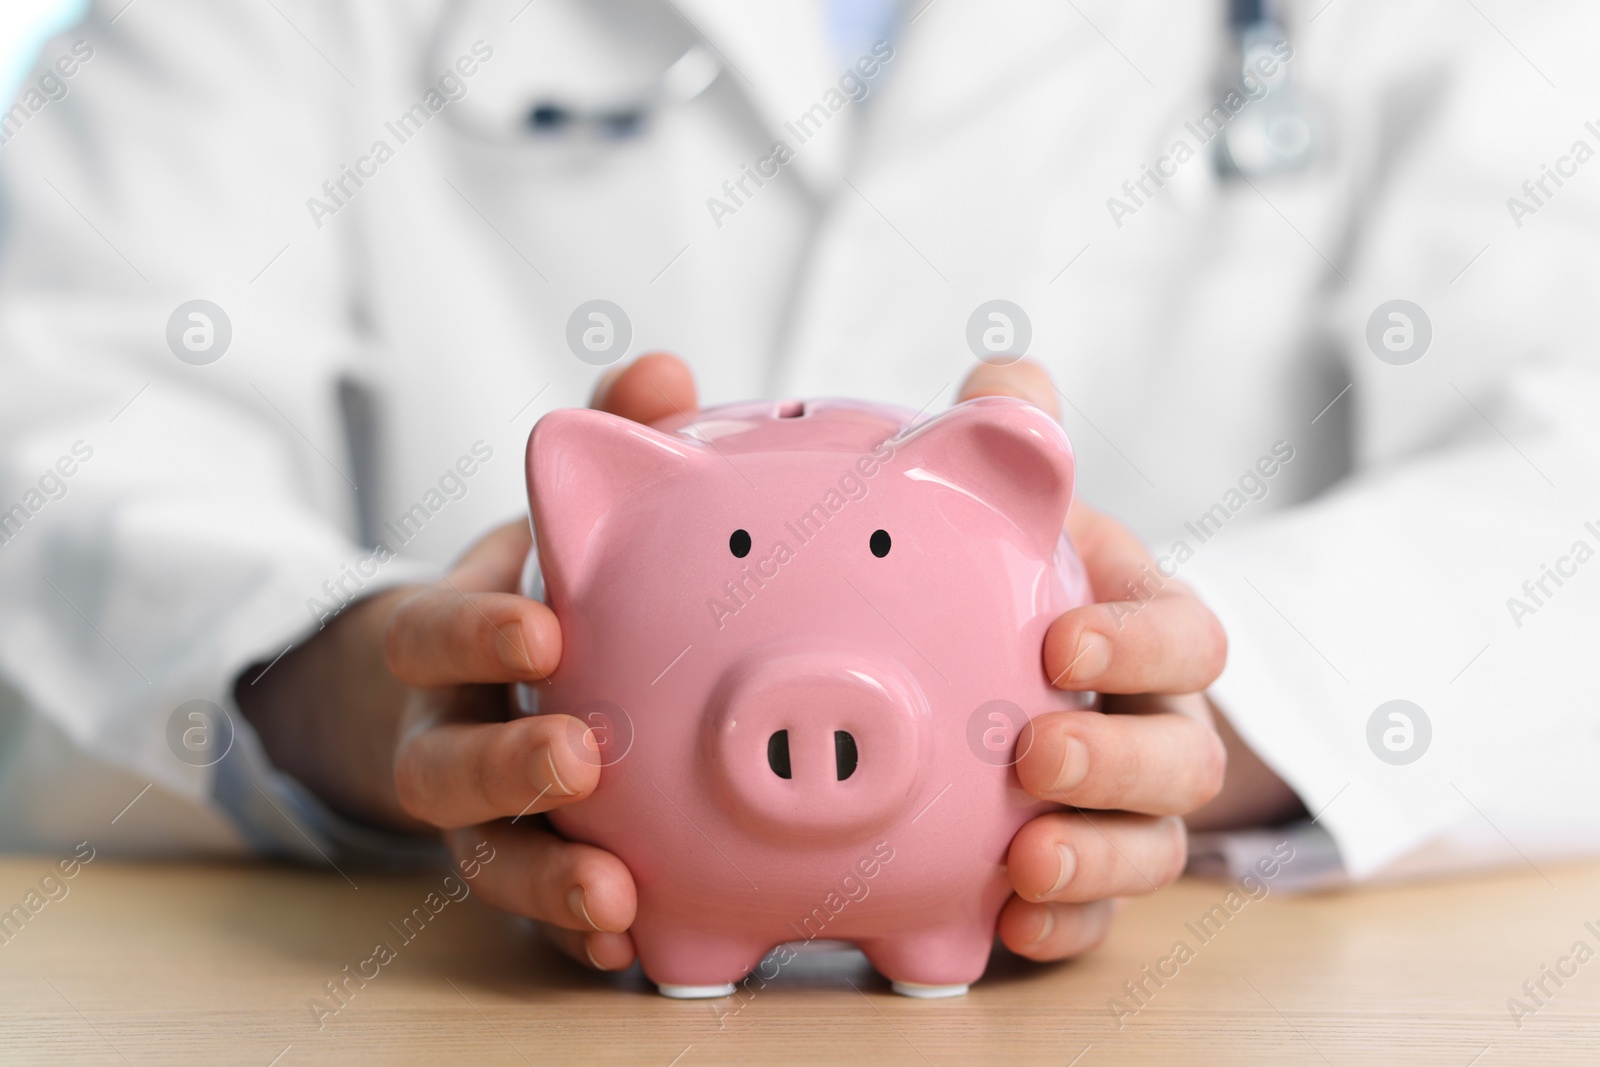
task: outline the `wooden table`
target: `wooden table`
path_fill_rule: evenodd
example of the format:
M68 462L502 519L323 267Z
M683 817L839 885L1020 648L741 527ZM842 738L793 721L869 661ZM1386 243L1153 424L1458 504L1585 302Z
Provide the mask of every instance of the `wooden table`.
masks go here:
M657 996L637 973L599 977L564 961L526 925L468 900L447 905L408 943L391 927L441 885L441 876L353 874L358 889L336 873L261 865L125 864L100 856L0 946L0 1062L301 1064L342 1062L707 1064L712 1063L1104 1064L1113 1063L1424 1063L1480 1065L1544 1062L1600 1063L1600 959L1558 964L1572 975L1517 1026L1506 1002L1536 981L1580 940L1600 951L1600 865L1543 867L1546 878L1526 868L1468 880L1295 898L1276 893L1243 908L1203 945L1188 926L1224 898L1226 885L1191 880L1129 905L1105 947L1075 963L1044 968L997 955L987 977L964 999L921 1003L895 996L850 953L811 956L744 1001L674 1002ZM308 1003L347 965L361 964L381 939L396 947L395 957L320 1026ZM46 857L2 857L0 861L0 909L22 901L54 862ZM1194 950L1186 964L1160 963L1180 938ZM1145 1005L1127 998L1124 982L1144 981ZM1136 1011L1116 1020L1107 1005L1114 995ZM1173 974L1158 989L1145 965Z

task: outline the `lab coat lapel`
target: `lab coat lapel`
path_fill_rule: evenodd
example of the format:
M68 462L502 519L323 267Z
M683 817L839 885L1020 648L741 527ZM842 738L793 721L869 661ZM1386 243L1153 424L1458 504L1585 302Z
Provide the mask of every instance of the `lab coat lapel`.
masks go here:
M1093 31L1071 6L1048 0L990 0L982 4L910 0L913 11L895 43L896 53L890 94L892 121L875 127L890 140L901 143L937 140L977 116L992 114L1009 94L1086 44ZM1114 12L1097 16L1103 22L1116 21Z
M821 0L755 3L750 0L669 0L717 52L724 65L724 76L745 95L775 140L783 140L792 149L799 146L787 125L816 105L841 74L827 38ZM835 186L843 170L847 138L838 131L807 141L805 151L796 152L793 166L808 183L818 190Z
M803 280L778 393L850 392L918 406L928 400L929 360L970 359L963 335L967 317L980 302L1002 296L1025 307L1033 317L1036 354L1065 353L1086 309L1118 296L1130 280L1124 272L1082 270L1056 285L1066 265L1092 243L1099 270L1145 255L1133 237L1117 241L1104 202L1157 142L1149 135L1194 80L1183 55L1214 13L1208 8L1163 16L1177 29L1172 42L1152 42L1133 33L1142 16L1116 7L1074 6L1039 0L995 0L981 5L937 0L901 32L886 82L880 86L850 181L825 220ZM1142 70L1162 78L1153 90Z

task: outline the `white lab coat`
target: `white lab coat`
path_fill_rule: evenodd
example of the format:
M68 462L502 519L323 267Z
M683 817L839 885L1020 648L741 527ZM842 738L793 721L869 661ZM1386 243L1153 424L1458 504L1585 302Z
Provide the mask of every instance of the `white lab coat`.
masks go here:
M0 272L0 508L44 500L0 550L0 845L51 848L84 838L125 850L345 847L351 837L267 765L229 697L236 676L311 635L330 580L366 591L433 573L488 527L523 510L521 446L540 413L585 402L599 371L567 350L566 318L581 301L604 297L627 310L638 351L678 351L696 368L705 401L839 394L943 406L972 364L965 324L980 301L1007 298L1029 313L1034 356L1056 376L1086 499L1129 520L1163 556L1181 539L1193 553L1178 569L1222 614L1233 650L1214 699L1334 836L1348 877L1477 863L1535 863L1600 847L1600 703L1589 667L1600 626L1600 562L1585 564L1520 619L1506 605L1580 539L1600 548L1600 387L1591 311L1600 283L1600 162L1586 163L1518 220L1507 206L1600 117L1588 47L1596 19L1579 4L1289 3L1293 72L1327 117L1321 163L1304 175L1220 184L1200 158L1119 219L1108 205L1221 97L1213 82L1225 42L1221 4L942 0L902 29L863 109L847 105L802 146L784 126L824 100L846 67L825 38L819 4L681 0L183 2L112 0L44 50L43 65L85 39L94 55L0 147L5 213ZM644 84L703 36L723 68L704 95L656 114L646 135L617 142L505 134L533 100L605 101ZM188 767L168 750L168 717L195 698L233 709L237 749L214 768ZM1407 367L1379 362L1364 340L1372 309L1396 297L1421 304L1433 324L1431 350ZM1419 762L1391 767L1368 750L1368 716L1395 697L1425 708L1434 738ZM220 361L193 367L167 348L168 315L195 297L223 307L234 337ZM402 144L388 126L480 40L492 50L449 104ZM396 560L353 584L368 538L422 503L430 517ZM780 175L734 201L723 191L782 138L795 153ZM1256 501L1228 495L1250 468L1283 444L1294 450ZM80 440L93 449L56 500L27 493ZM323 190L344 165L370 175L336 206ZM1204 544L1186 526L1219 502L1232 517ZM493 454L458 484L445 475L473 447ZM340 405L354 382L367 405Z

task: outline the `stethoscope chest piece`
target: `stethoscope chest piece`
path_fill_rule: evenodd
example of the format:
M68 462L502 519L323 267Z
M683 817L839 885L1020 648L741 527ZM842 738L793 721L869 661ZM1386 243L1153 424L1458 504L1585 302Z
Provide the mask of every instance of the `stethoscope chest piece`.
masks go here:
M1306 172L1316 160L1324 141L1324 124L1313 97L1298 85L1290 68L1293 54L1283 28L1258 0L1235 0L1230 9L1229 26L1234 46L1230 51L1224 81L1230 88L1236 83L1246 94L1247 102L1214 142L1213 164L1219 179L1238 177L1249 179Z
M1300 89L1290 87L1285 93L1268 95L1229 125L1217 143L1216 165L1220 174L1252 177L1299 173L1308 169L1317 158L1319 141L1318 122L1313 104Z

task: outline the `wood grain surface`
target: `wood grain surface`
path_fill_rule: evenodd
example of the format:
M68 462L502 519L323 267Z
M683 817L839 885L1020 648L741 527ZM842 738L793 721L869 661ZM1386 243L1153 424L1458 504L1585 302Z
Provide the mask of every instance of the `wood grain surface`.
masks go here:
M718 1063L941 1064L1437 1063L1459 1067L1552 1062L1600 1063L1600 959L1572 957L1576 942L1600 951L1600 864L1515 870L1463 880L1300 897L1275 892L1241 907L1203 941L1193 925L1228 896L1225 884L1186 879L1167 891L1129 903L1108 943L1090 956L1062 966L1034 966L998 952L986 977L965 999L923 1002L897 997L852 953L809 953L739 1000L676 1002L659 997L637 973L595 975L565 961L528 926L466 898L428 913L428 894L442 891L444 873L397 876L261 865L130 864L99 856L69 880L41 885L59 857L0 857L0 907L40 905L0 946L0 1062L83 1064L530 1063L693 1065ZM344 1003L329 998L325 984L364 964L382 941L393 954L362 987L349 980ZM1522 985L1542 981L1548 993L1537 1006ZM1143 982L1142 1005L1128 996L1125 982ZM1179 940L1191 950L1181 965L1171 955ZM1571 972L1556 985L1544 966ZM401 922L421 906L428 921ZM1145 967L1171 975L1158 986ZM1530 1010L1514 1019L1512 996Z

